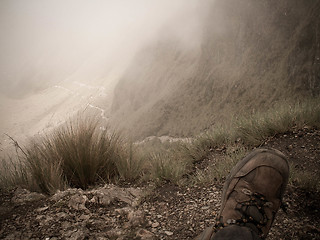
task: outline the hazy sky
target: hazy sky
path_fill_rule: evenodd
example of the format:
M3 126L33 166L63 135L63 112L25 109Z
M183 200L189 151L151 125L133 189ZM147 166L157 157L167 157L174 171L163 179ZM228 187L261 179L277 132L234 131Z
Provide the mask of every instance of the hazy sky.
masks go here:
M175 34L187 43L192 43L192 36L200 35L199 17L203 14L199 13L199 0L0 0L0 81L2 93L16 87L25 88L47 81L52 82L61 81L78 71L78 75L83 74L87 77L98 73L101 74L116 65L125 64L139 48L159 36L158 32L164 25L168 27L172 23L168 33Z

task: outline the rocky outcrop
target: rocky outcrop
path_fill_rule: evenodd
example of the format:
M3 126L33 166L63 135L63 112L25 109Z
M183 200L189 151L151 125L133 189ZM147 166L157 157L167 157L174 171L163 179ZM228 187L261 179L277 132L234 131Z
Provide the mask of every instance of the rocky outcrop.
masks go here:
M12 202L17 205L21 205L30 202L38 201L46 198L45 195L39 193L33 192L31 192L25 189L19 188L17 188L14 193L14 195L12 199Z
M9 223L5 220L3 224L8 232L0 231L0 235L2 239L79 239L88 239L88 237L96 239L125 239L122 237L134 234L142 239L153 239L153 234L142 227L146 225L145 213L137 208L141 199L144 195L143 190L138 188L121 188L114 185L105 185L105 186L86 191L79 189L68 189L64 191L59 191L51 197L47 197L42 194L30 192L24 189L18 189L14 191L10 201L15 207L11 208L7 213L14 211L14 208L21 209L25 209L25 217L17 219L13 216L13 221L17 221L17 226L13 225L8 226ZM23 232L18 226L24 222L27 223L27 227L33 228ZM31 211L26 211L28 207ZM46 229L45 233L42 229Z

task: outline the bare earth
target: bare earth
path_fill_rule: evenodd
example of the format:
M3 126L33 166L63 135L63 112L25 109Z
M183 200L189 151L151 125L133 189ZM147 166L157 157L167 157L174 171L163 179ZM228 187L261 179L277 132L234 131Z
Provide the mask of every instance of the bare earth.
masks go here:
M192 239L206 227L214 223L215 215L219 211L222 183L213 181L211 185L203 186L181 187L168 184L154 189L151 185L139 186L125 186L119 187L110 185L86 191L72 189L58 193L52 197L48 197L18 189L13 191L0 193L0 239L7 239L129 239ZM284 200L289 206L286 214L280 209L273 227L267 239L320 239L320 193L297 187L295 183L291 183L288 187ZM320 173L320 130L305 129L297 130L271 138L266 142L265 146L277 148L287 154L293 167L302 169L318 177ZM214 161L216 156L224 153L220 151L213 151L212 156L202 162L203 166Z

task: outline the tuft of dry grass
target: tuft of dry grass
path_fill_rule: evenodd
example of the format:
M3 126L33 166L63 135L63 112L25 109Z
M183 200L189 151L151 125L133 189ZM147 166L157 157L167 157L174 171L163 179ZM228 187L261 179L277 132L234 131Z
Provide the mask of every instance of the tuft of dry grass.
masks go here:
M134 146L132 142L130 144L126 145L125 152L124 150L125 157L123 157L119 158L116 162L117 169L119 173L120 178L126 181L133 181L137 180L144 174L145 164L145 160L139 153L138 149Z
M213 164L210 165L206 168L201 170L197 169L195 173L191 178L191 182L192 184L203 185L205 184L212 183L213 180L218 181L222 181L228 175L230 171L237 163L239 161L248 153L248 149L245 146L237 144L238 145L229 146L226 151L226 153L223 157L215 159L214 158Z
M86 188L101 182L110 182L119 180L131 181L147 179L159 183L167 181L177 184L183 183L188 176L194 182L204 182L208 179L222 179L236 163L250 148L261 145L268 137L289 131L294 127L320 127L320 110L319 97L294 104L279 104L272 110L244 116L235 120L231 126L217 127L197 137L191 142L182 142L168 143L154 140L143 144L129 144L117 133L108 130L100 131L98 122L92 118L86 118L80 117L75 120L71 120L66 124L43 136L30 142L29 146L22 148L16 144L22 153L16 161L11 158L2 161L0 184L1 188L18 185L50 194L58 189L63 189L67 186ZM209 157L214 148L227 148L227 153L224 159L218 161L213 165L204 170L193 172L193 164ZM294 182L314 188L320 187L306 174L299 172L294 172Z
M30 180L29 178L29 174L25 170L25 164L23 160L19 157L18 156L15 160L13 157L9 156L8 158L3 158L1 159L0 172L0 189L6 189L10 188L14 186L22 186L27 187Z
M106 130L100 130L98 121L92 118L79 117L75 120L71 120L64 125L59 127L50 133L43 136L37 139L32 140L30 144L23 149L24 155L20 162L11 162L11 168L20 170L14 170L11 179L7 177L6 184L17 185L21 184L19 178L28 179L27 188L40 191L49 194L54 192L58 189L63 190L66 186L79 187L84 189L100 182L110 182L120 178L127 180L134 180L139 174L141 164L133 156L133 152L132 148L128 148L124 141L119 134Z
M32 175L35 177L41 190L45 192L50 192L50 189L46 187L48 182L52 183L59 180L62 182L66 181L70 186L85 188L102 180L109 181L119 175L117 168L116 163L120 158L124 157L122 145L122 140L119 135L113 132L111 133L105 130L101 131L98 127L98 122L90 118L79 118L68 122L40 140L40 145L37 141L27 148L27 156L26 160L30 167ZM47 175L51 175L56 179L47 180ZM59 190L60 183L56 186Z
M290 164L290 169L289 184L297 185L302 188L305 189L313 191L313 190L320 191L320 177L310 172L298 169L293 165L295 164Z
M190 161L195 162L201 161L206 158L212 149L228 144L230 144L229 133L227 129L222 127L217 127L212 130L200 135L197 137L195 139L191 144L187 144L187 157L190 158Z
M302 128L305 126L320 128L320 98L315 98L305 100L294 104L284 103L276 105L273 109L265 112L259 112L249 115L245 115L235 120L229 128L221 128L215 129L209 134L202 135L194 141L188 149L190 158L194 161L200 161L206 158L210 158L211 150L223 146L229 149L232 145L241 143L244 146L234 153L228 151L225 159L219 160L213 165L204 170L197 170L193 177L193 181L197 183L205 182L209 179L222 179L234 165L237 161L232 160L239 157L241 159L248 148L259 146L264 143L267 138L290 131L294 128ZM311 177L310 173L304 173L300 171L293 171L292 181L305 188L319 189L319 177Z
M320 127L320 101L319 97L314 99L309 99L294 104L284 103L276 105L273 109L266 112L260 112L247 116L242 116L235 121L232 134L234 139L240 139L245 144L249 146L256 146L260 144L269 137L280 133L284 133L291 130L294 127L302 128L303 126Z
M171 182L177 184L179 184L179 182L182 178L186 171L187 166L186 162L182 161L176 161L172 159L170 155L166 154L160 155L162 154L152 154L150 160L151 166L150 173L151 179L153 179L158 184L164 181Z

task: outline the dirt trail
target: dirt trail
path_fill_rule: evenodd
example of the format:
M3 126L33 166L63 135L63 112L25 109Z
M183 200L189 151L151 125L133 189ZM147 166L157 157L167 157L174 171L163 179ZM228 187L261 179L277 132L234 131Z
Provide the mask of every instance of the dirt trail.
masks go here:
M126 196L108 201L96 201L95 196L102 196L106 189L115 189L111 186L92 192L77 190L72 190L72 194L58 197L44 198L40 196L39 200L31 202L26 201L17 204L17 192L0 193L0 239L120 239L192 239L206 227L214 222L215 214L219 211L222 183L215 182L206 186L179 187L168 184L155 189L148 185L133 188L139 190L143 194L136 197L135 201L126 201L130 196ZM283 201L288 203L287 214L280 210L270 233L268 239L320 239L320 193L297 187L295 183L290 183ZM276 136L266 141L265 146L277 148L288 155L290 163L294 168L301 169L315 176L319 175L320 167L320 130L307 129L297 130ZM204 161L214 161L215 157L222 153L213 151L211 158ZM122 193L129 190L128 186L118 190Z

